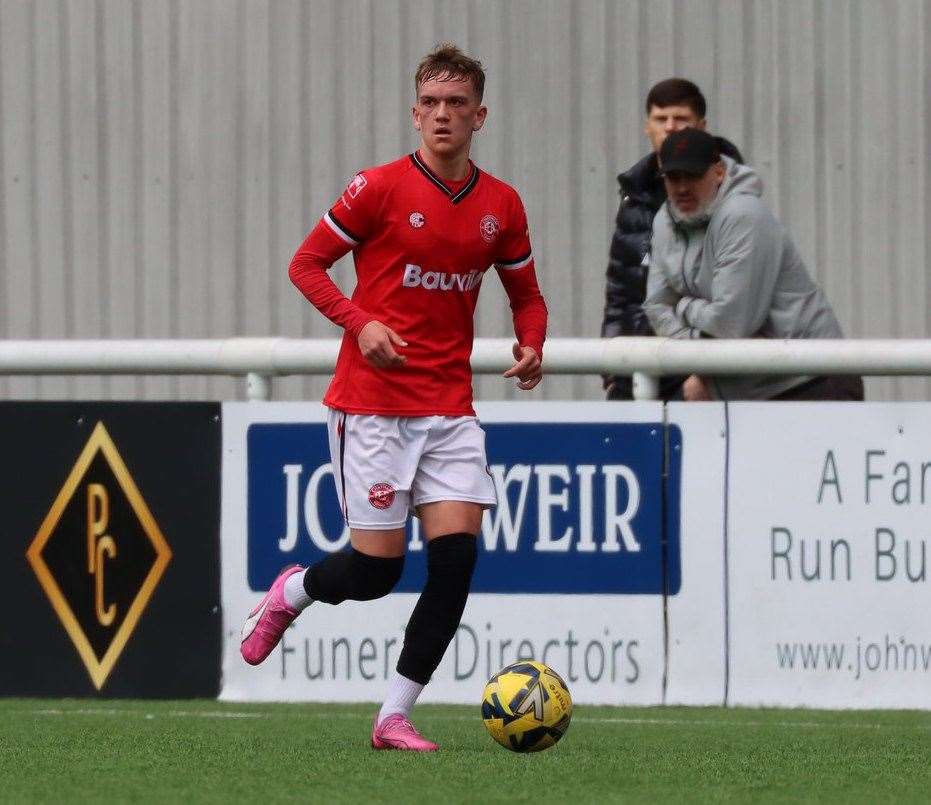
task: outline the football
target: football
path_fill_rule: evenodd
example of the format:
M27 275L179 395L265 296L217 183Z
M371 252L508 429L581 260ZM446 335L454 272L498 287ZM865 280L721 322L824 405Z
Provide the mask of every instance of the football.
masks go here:
M563 679L544 663L527 660L506 666L489 680L484 690L482 705L482 719L489 733L499 744L514 752L537 752L555 745L568 729L572 712L571 695Z

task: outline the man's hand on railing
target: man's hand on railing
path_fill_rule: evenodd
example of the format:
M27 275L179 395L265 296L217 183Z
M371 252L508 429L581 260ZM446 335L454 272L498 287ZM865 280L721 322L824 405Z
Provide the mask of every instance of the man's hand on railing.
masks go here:
M687 401L711 401L713 398L707 385L701 376L693 374L687 377L683 384L683 398Z

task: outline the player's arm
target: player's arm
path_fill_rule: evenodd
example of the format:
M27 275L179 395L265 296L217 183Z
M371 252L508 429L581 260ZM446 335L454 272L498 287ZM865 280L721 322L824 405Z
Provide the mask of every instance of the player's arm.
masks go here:
M498 273L509 298L517 340L513 346L514 365L504 373L504 377L518 377L518 388L530 390L542 380L543 371L542 367L543 349L547 325L548 311L537 282L532 258L528 258L530 262L518 268L497 264Z
M359 201L361 190L357 188L355 196L350 196L352 189L358 187L360 177L356 177L333 208L327 212L294 255L289 268L289 277L306 298L331 321L345 329L355 337L362 354L372 365L383 368L403 365L407 359L396 352L394 346L406 346L406 342L396 333L346 297L331 279L328 272L334 262L359 245L370 227L375 213L376 200L374 192ZM363 181L360 189L366 188L367 184Z
M546 334L548 311L537 281L524 208L519 199L515 196L509 223L502 234L499 256L495 265L509 299L517 341L513 344L514 365L504 373L504 377L518 377L518 388L529 390L538 385L542 378L543 346Z
M406 346L406 342L395 332L347 298L333 281L327 272L333 263L348 252L351 246L338 239L330 230L326 222L322 220L308 236L291 261L289 272L290 279L314 307L334 323L344 328L356 338L361 353L372 365L382 368L406 364L406 358L396 352L394 346Z
M358 337L363 328L375 318L346 297L330 277L328 271L336 261L350 251L351 246L336 237L322 219L304 241L293 257L289 269L289 278L312 305L331 321Z

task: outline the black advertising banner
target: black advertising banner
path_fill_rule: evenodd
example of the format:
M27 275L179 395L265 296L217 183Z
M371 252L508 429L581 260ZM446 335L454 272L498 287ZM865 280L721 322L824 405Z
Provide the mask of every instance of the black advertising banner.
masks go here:
M214 696L218 693L221 632L219 576L220 469L220 406L216 404L134 403L1 403L0 440L4 448L0 472L0 500L3 512L0 541L0 590L4 601L0 645L0 695L41 696L165 697L170 698Z

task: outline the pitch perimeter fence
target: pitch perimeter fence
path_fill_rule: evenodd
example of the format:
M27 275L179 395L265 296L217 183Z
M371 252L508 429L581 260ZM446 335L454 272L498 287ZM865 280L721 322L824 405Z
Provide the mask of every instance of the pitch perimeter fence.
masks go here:
M658 392L658 376L689 373L734 375L789 374L931 375L931 340L912 339L822 340L715 339L685 340L627 337L610 339L558 338L547 341L545 348L545 369L549 374L608 374L633 375L635 399L656 399ZM71 375L182 374L246 376L248 399L270 399L269 379L277 376L331 373L335 365L340 341L333 339L234 338L226 339L154 340L29 340L0 342L0 373L26 375ZM512 365L511 339L476 339L472 355L472 369L477 374L501 373Z
M926 708L931 700L931 635L928 631L927 507L931 506L931 403L667 403L650 400L663 373L931 374L931 341L673 341L626 339L552 339L545 348L547 372L634 374L639 402L479 402L499 504L483 520L473 596L425 700L475 703L486 677L509 662L534 656L563 673L579 702ZM244 665L238 653L240 623L283 564L315 562L348 544L328 453L324 408L318 403L266 402L273 376L332 371L339 342L278 339L232 339L211 341L0 342L0 371L10 374L218 374L248 377L248 403L0 402L0 431L10 459L1 468L7 535L0 549L0 586L18 602L18 616L0 634L0 695L119 697L217 696L229 700L377 700L397 658L406 621L425 577L424 544L414 519L408 529L408 560L397 590L377 606L347 603L288 631L280 649L258 669ZM479 340L471 357L475 372L496 374L511 366L510 339Z

